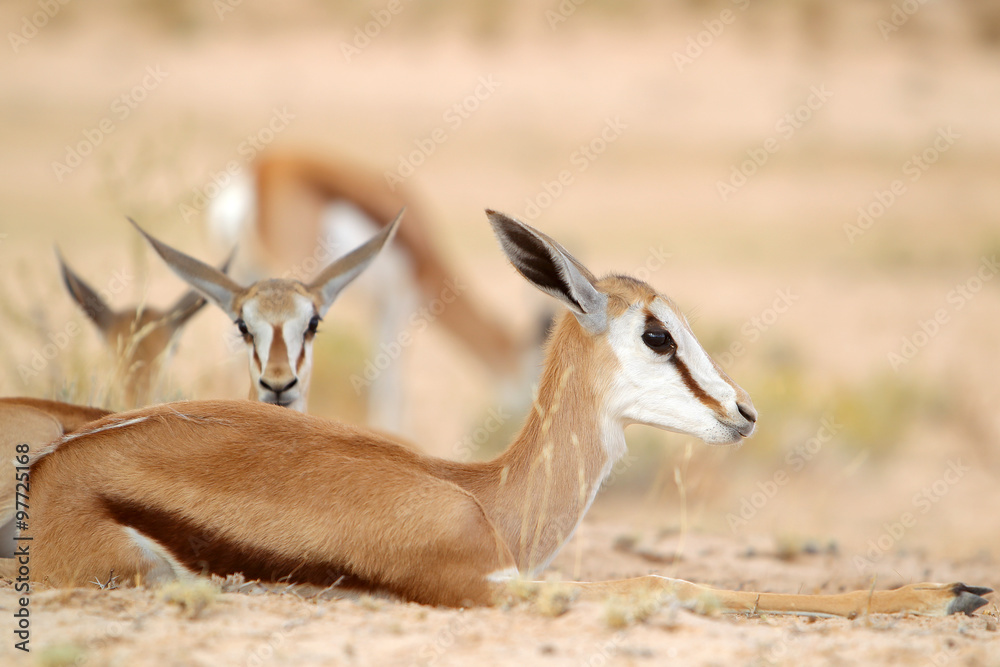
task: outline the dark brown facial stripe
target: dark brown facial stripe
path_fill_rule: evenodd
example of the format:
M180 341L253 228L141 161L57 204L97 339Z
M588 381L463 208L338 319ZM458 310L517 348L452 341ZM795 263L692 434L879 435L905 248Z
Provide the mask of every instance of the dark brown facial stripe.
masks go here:
M296 583L327 587L337 584L337 588L371 590L377 587L347 572L343 565L330 561L314 561L296 560L269 550L265 547L243 545L221 536L212 530L198 526L185 517L169 511L136 503L130 500L102 497L101 502L108 513L119 524L130 527L160 544L178 561L195 573L225 575L241 573L249 580Z
M677 369L685 385L697 399L709 408L718 414L723 415L725 414L721 404L701 388L699 384L693 379L687 366L676 354L671 360Z
M685 363L675 354L670 361L675 365L685 385L694 396L707 407L721 415L725 415L722 405L714 398L704 391L691 375L689 370ZM649 309L644 310L646 317L645 324L646 330L667 330L665 325Z

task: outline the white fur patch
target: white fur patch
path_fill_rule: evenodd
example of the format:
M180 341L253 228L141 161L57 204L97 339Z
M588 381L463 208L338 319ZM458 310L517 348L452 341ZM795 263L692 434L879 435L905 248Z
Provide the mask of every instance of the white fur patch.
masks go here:
M609 398L613 410L624 424L640 423L697 437L708 443L731 443L740 438L735 430L721 422L715 412L691 392L672 358L657 355L642 342L646 314L634 304L624 315L610 322L608 340L621 365L621 372L614 379ZM720 374L685 322L662 299L656 298L649 309L664 325L677 343L676 358L686 366L694 383L723 406L736 410L736 390Z
M175 579L193 576L193 574L178 561L162 545L130 527L123 527L123 531L140 550L144 558L153 564L144 574L145 583L152 584L160 583Z
M245 236L256 217L256 184L252 176L240 174L233 177L231 184L223 188L219 194L210 200L207 218L210 231L213 237L229 246L237 244Z
M69 434L41 448L35 452L31 453L30 458L29 465L32 465L45 456L55 451L60 447L75 439L103 432L122 428L146 421L150 417L146 416L116 421L101 427L85 431L80 431Z
M516 567L496 571L487 575L487 581L494 583L500 583L509 581L519 576L519 572Z

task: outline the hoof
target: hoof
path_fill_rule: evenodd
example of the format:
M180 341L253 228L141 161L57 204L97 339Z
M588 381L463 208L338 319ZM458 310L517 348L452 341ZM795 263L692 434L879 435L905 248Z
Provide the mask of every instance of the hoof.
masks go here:
M982 596L993 592L991 588L981 587L967 586L961 583L956 583L952 588L952 593L956 596L949 605L947 611L948 614L964 613L971 616L976 610L988 604L988 601Z

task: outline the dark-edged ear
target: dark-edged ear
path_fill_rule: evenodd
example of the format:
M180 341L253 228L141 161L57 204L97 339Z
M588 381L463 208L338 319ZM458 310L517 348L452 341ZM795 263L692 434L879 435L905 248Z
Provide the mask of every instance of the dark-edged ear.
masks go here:
M554 240L529 226L503 214L487 209L486 213L506 255L518 272L540 290L557 298L570 308L584 328L594 334L603 332L607 326L607 296L596 289L594 275Z
M157 240L140 228L130 217L129 221L143 235L157 253L174 273L218 305L234 320L239 318L239 314L234 311L234 304L236 295L243 292L243 288L230 279L225 273L176 250Z
M64 283L69 293L76 303L81 307L88 318L92 320L101 332L107 334L116 321L116 314L97 293L81 278L70 269L63 259L57 247L56 254L59 262Z
M368 241L323 269L307 287L311 292L317 296L321 304L321 315L328 309L341 291L368 267L394 235L405 211L405 207L399 212L394 220Z

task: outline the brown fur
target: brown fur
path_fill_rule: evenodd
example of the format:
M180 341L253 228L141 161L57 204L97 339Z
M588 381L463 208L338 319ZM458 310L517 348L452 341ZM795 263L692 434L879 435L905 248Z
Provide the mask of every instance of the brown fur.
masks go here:
M615 372L617 362L604 335L589 335L572 315L564 315L553 333L535 408L514 443L494 461L462 464L420 455L376 433L259 403L226 401L176 403L106 417L88 425L87 434L67 438L32 467L32 577L58 585L77 585L114 574L124 582L145 581L164 569L163 556L188 571L222 574L241 571L273 581L302 582L384 592L427 604L489 604L495 592L488 575L515 567L527 573L549 560L581 519L589 497L608 462L597 421L604 378ZM943 614L978 608L985 590L956 585L921 584L896 590L825 596L781 595L711 589L679 580L652 576L630 580L577 585L589 594L624 593L651 589L686 605L716 604L723 610L850 615L867 611ZM149 554L130 537L129 528L155 546Z
M43 399L20 397L0 398L0 407L24 408L23 412L38 412L45 415L59 425L60 435L75 431L88 422L94 421L111 414L108 410ZM14 427L5 425L3 430L10 432L17 431ZM14 410L7 414L14 414Z

